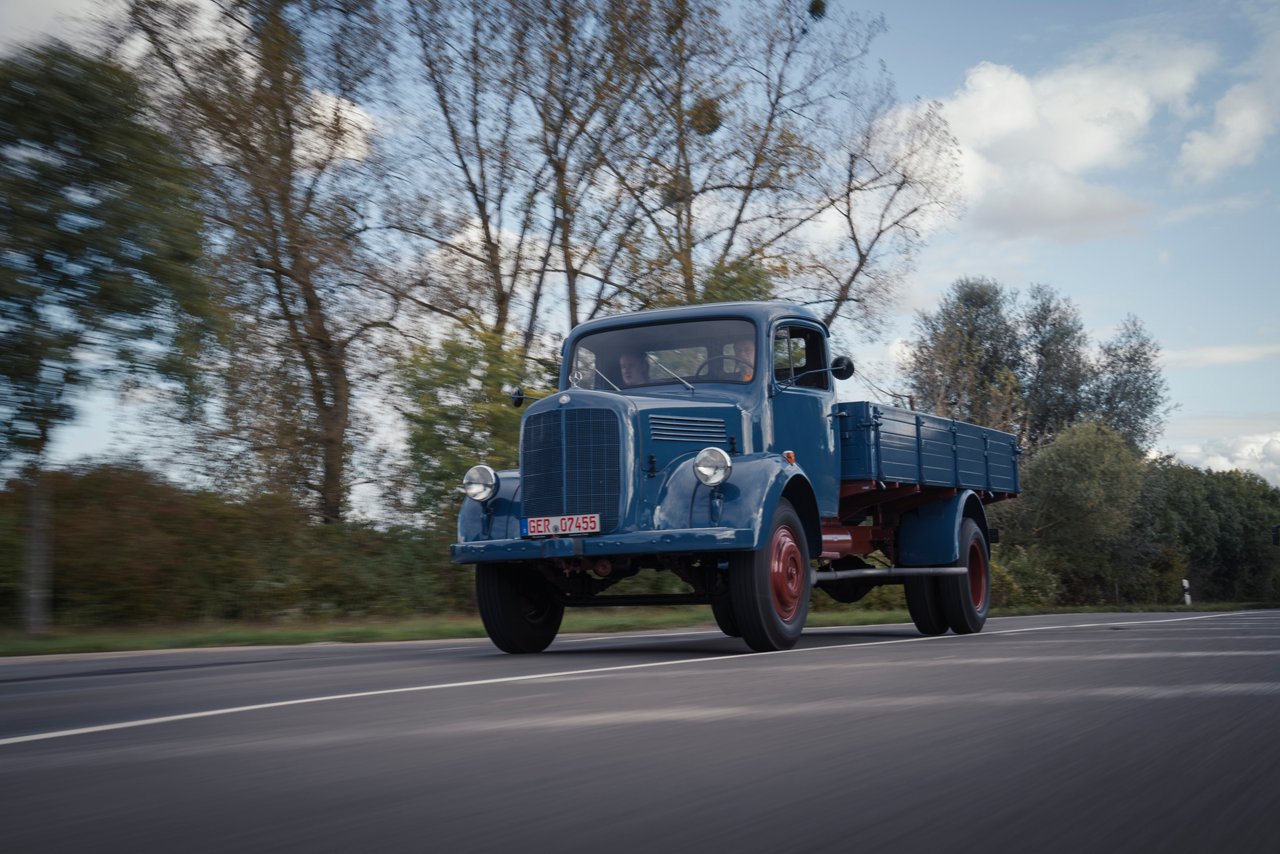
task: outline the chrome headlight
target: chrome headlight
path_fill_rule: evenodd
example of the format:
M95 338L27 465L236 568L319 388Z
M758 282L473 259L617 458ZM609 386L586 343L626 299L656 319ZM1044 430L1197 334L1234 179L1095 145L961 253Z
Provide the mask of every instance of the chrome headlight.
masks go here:
M463 479L463 488L467 496L477 501L484 502L493 496L496 491L498 480L496 472L490 467L486 465L477 465L468 470Z
M717 447L707 447L698 453L693 464L695 475L701 483L710 486L717 486L728 480L732 469L732 461L728 454L723 450Z

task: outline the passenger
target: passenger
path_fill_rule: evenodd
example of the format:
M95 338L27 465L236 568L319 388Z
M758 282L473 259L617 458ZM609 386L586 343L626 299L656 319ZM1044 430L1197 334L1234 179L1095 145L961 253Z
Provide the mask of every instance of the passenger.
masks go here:
M643 352L628 352L622 354L619 359L619 366L621 379L623 386L635 386L649 383L649 364Z
M733 346L734 354L741 362L732 362L733 368L733 373L738 375L743 382L749 382L753 379L756 349L754 336L735 340Z

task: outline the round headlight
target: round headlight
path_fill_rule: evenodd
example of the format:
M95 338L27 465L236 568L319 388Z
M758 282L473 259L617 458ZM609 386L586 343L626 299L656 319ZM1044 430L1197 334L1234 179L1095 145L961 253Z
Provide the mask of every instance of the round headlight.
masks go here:
M482 502L486 501L493 496L496 491L498 479L496 472L490 467L486 465L477 465L467 471L463 480L463 488L467 496L475 500Z
M717 486L728 480L732 469L732 463L728 454L723 450L717 447L707 447L698 453L694 461L694 472L700 482L709 486Z

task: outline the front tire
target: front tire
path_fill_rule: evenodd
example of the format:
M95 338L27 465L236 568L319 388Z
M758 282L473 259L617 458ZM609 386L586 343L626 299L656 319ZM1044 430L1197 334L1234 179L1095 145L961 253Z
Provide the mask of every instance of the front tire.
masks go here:
M737 627L750 649L761 652L789 649L796 644L803 630L810 604L811 574L807 543L799 517L789 502L781 500L774 512L769 535L762 549L737 555L730 562L730 594Z
M961 559L967 563L968 571L965 575L947 576L938 579L942 608L947 623L956 634L979 633L985 624L989 612L991 595L989 546L981 529L973 519L967 517L962 524L960 534Z
M544 650L556 637L563 617L564 605L557 590L532 568L526 566L483 563L476 566L476 591L478 608L486 631L492 642L502 651L514 654L538 653Z

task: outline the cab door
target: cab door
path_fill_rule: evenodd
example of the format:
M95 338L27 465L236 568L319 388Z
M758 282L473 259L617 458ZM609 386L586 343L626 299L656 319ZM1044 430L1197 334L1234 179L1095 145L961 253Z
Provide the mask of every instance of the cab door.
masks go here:
M834 398L833 379L830 374L825 332L819 326L798 321L782 321L774 329L772 336L772 377L770 383L770 401L772 428L771 450L777 453L794 451L796 463L803 468L816 493L820 514L825 517L837 515L839 494L839 463L834 421L832 417Z

